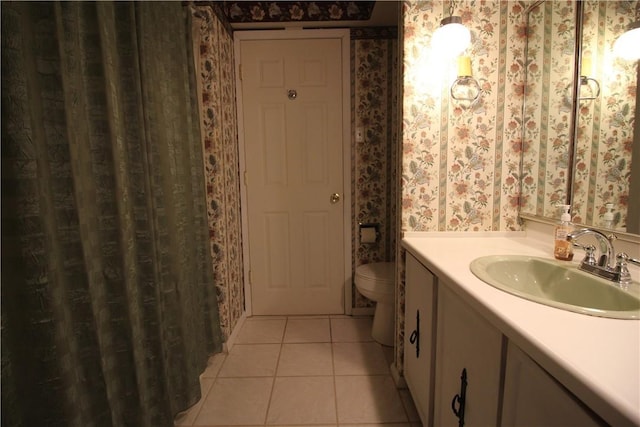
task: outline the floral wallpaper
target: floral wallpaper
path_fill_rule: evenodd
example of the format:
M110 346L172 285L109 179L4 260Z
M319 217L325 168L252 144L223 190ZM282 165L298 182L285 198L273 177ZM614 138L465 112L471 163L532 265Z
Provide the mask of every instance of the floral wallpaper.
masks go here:
M384 261L391 261L395 260L396 232L396 188L398 133L397 117L398 107L398 76L397 71L398 51L397 28L382 28L375 30L355 30L351 32L352 107L353 187L353 258L354 268L362 264ZM358 223L378 223L380 235L378 242L374 244L360 244ZM354 285L353 290L353 307L370 307L374 304L360 295ZM360 130L363 139L355 138L356 130Z
M602 225L603 215L606 211L605 203L613 203L614 227L625 229L628 198L636 96L637 74L637 63L616 58L612 55L612 44L624 31L634 18L638 1L614 2L589 0L584 2L583 56L590 59L589 76L599 81L601 93L594 101L582 101L579 106L575 180L572 205L575 222L598 226Z
M523 66L522 62L525 33L523 29L524 2L480 2L460 1L455 11L472 32L472 45L467 52L472 57L472 72L482 88L481 100L469 109L449 99L449 87L455 77L455 58L447 59L434 55L430 45L431 37L443 16L448 16L448 2L405 2L404 27L404 65L402 195L402 231L480 231L517 229L518 178L521 139L520 122L523 91Z
M210 7L197 7L197 15L203 18L195 21L197 27L194 36L198 47L197 52L198 85L201 111L201 130L203 137L203 145L211 255L222 331L227 339L244 311L244 295L241 236L238 145L236 113L233 41L231 34Z
M572 137L572 109L575 42L575 24L577 3L573 1L548 1L530 11L528 25L528 50L524 65L527 71L525 111L523 118L524 140L523 167L522 212L552 218L559 218L560 212L556 205L565 204L569 190L570 144Z
M274 1L224 1L224 9L229 21L233 23L256 22L284 22L307 21L332 21L355 20L367 20L371 15L375 2L371 1Z
M402 116L401 231L465 231L518 230L518 188L521 141L522 98L524 93L524 41L526 36L524 13L529 1L461 1L456 3L455 15L461 16L464 25L471 30L472 42L466 53L471 56L473 74L482 89L481 100L471 107L453 103L449 97L449 87L456 75L455 58L446 59L440 54L435 54L430 45L431 37L443 17L448 16L449 2L439 1L425 2L405 1L403 13L403 64L404 68ZM399 283L396 300L399 317L397 324L396 365L402 371L404 310L404 280Z

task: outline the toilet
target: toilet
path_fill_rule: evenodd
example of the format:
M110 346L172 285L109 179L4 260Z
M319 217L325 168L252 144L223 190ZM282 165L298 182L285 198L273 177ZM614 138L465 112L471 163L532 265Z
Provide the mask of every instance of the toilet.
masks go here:
M375 341L386 346L394 346L394 325L395 277L395 263L391 262L380 262L361 265L355 269L355 283L356 287L361 294L371 300L376 302L376 305L372 329L372 336Z

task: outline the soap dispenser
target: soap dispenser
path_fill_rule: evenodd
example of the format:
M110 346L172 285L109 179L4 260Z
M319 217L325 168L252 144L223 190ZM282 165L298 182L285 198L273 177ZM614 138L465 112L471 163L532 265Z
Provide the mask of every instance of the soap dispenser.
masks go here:
M570 205L560 205L563 211L561 215L559 224L556 226L554 234L554 257L559 260L569 261L573 259L573 254L572 243L567 240L567 235L573 231L573 226L571 222L570 209Z
M603 224L602 222L603 227L608 228L613 228L613 222L614 218L613 209L613 203L608 203L604 205L607 210L603 215Z

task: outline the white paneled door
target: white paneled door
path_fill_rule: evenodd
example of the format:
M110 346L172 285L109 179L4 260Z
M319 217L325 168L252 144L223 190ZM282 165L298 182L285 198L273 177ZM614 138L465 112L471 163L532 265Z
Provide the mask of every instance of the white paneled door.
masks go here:
M344 187L343 94L343 40L335 38L240 40L241 101L244 147L247 232L251 309L253 315L294 314L321 314L344 313L345 259Z

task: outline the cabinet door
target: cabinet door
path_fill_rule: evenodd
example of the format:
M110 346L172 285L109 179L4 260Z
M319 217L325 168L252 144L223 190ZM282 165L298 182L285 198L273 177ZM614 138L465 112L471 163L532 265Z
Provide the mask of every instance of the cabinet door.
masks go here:
M423 425L431 425L430 420L432 403L433 372L432 357L434 341L434 330L436 281L433 274L411 255L407 252L406 259L405 314L404 347L404 376L421 419Z
M459 426L459 417L454 413L453 406L460 412L460 401L452 402L456 396L461 396L461 377L464 369L466 373L466 393L464 405L464 427L482 426L482 427L498 425L502 348L502 334L451 291L447 286L440 285L438 289L437 310L437 333L434 426Z
M508 348L505 381L503 412L503 426L579 426L584 427L606 425L601 420L580 402L567 390L516 346L510 342Z

